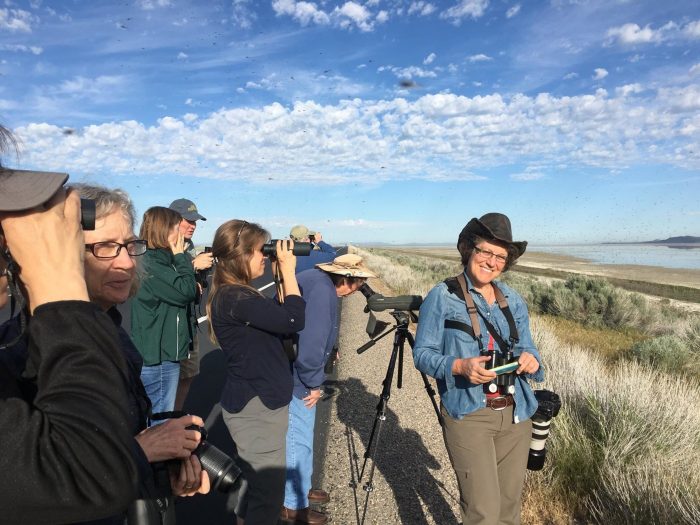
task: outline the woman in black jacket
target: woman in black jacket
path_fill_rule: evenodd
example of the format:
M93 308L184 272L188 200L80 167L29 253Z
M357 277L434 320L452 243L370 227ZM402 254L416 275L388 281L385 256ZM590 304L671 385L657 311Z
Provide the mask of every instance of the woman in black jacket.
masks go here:
M262 249L270 234L258 225L239 220L231 220L218 227L212 246L212 252L216 262L207 307L213 339L221 346L226 358L226 381L221 397L224 420L235 443L241 460L241 467L248 482L246 494L240 494L236 510L239 521L245 520L246 525L265 525L276 524L283 503L286 465L285 442L288 420L288 406L291 400L293 386L288 357L282 341L283 336L303 329L305 303L301 297L295 276L296 257L292 253L293 241L277 241L276 260L284 287L280 302L266 297L250 286L250 282L264 273L265 258Z

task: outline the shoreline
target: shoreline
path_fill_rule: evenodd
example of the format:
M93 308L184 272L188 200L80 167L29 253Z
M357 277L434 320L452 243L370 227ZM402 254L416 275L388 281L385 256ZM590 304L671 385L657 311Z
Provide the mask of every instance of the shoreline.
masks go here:
M669 268L660 266L653 266L626 264L613 264L597 263L590 260L574 256L546 252L528 251L519 260L514 270L518 267L568 272L610 278L700 289L700 269ZM378 248L425 256L434 256L459 261L459 255L454 247L434 247L410 247Z

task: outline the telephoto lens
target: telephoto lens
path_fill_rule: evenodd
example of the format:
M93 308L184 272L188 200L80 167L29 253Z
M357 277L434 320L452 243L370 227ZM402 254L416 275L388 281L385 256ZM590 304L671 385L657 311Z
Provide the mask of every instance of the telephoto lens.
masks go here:
M296 256L307 256L310 254L312 247L312 243L300 242L294 242L292 253ZM270 242L263 245L262 250L263 255L273 260L276 256L276 246L277 240L273 238Z
M241 471L231 457L216 447L206 441L207 436L207 432L205 428L194 425L187 428L201 432L201 440L199 445L193 452L198 458L201 464L203 470L207 472L210 480L211 488L217 490L222 493L228 493L237 489L243 480Z
M537 390L534 392L538 402L538 409L532 417L532 436L528 459L527 468L533 471L538 471L542 469L544 465L546 457L546 441L548 437L552 418L556 417L561 407L561 402L559 397L556 393L546 390Z

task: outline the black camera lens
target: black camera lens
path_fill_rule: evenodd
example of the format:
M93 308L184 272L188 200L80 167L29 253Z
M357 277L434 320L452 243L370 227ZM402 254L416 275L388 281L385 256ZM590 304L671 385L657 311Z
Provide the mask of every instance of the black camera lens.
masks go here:
M209 443L203 440L194 452L197 456L201 464L203 470L205 470L209 476L211 488L223 493L228 493L237 489L242 481L242 473L232 458L222 451Z
M311 243L295 242L293 247L292 252L295 256L307 256L310 254L312 247ZM272 259L276 257L276 246L277 240L273 239L268 243L263 245L262 250L263 255Z

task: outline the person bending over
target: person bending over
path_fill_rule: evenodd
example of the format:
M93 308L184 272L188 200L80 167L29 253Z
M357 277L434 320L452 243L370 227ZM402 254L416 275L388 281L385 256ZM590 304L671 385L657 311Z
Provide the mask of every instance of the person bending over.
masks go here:
M294 382L293 396L289 408L289 422L286 441L287 468L284 505L279 519L286 523L323 524L327 522L327 516L310 508L310 503L327 503L330 499L329 495L321 489L312 489L311 485L313 470L313 445L316 405L322 394L321 386L325 380L324 366L332 352L338 333L338 297L346 297L358 290L368 277L377 277L362 266L361 255L347 254L338 257L331 263L319 264L316 269L310 269L296 275L303 297L306 302L305 316L309 321L298 335L298 355L292 366Z

